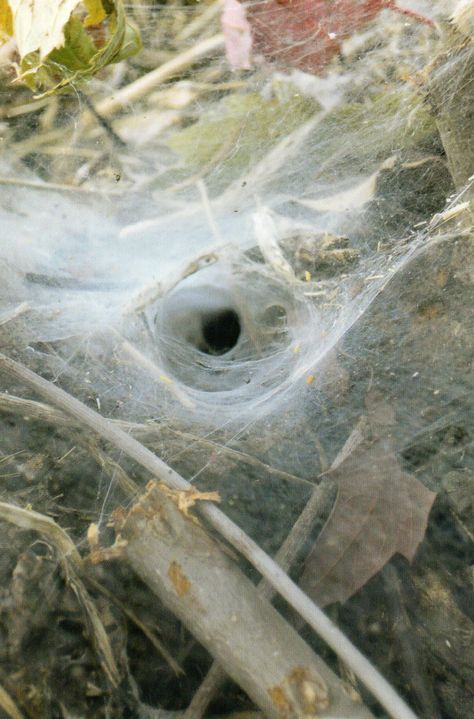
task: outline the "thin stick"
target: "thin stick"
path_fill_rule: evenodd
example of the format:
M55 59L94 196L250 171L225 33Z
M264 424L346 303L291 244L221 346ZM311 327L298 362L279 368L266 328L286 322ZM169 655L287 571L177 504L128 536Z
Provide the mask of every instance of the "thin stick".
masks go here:
M209 226L215 240L219 244L223 244L223 240L221 235L212 210L206 186L202 176L196 183Z
M272 476L278 477L284 481L303 484L310 488L315 486L311 481L276 468L248 454L211 440L186 432L171 428L165 423L160 423L156 421L152 424L144 424L128 422L116 419L108 419L115 425L137 437L150 442L168 432L173 437L179 437L191 443L213 450L219 456L227 457L241 463L254 467ZM70 416L50 405L0 392L0 412L13 413L28 419L32 418L41 421L60 426L71 426L75 424Z
M157 86L184 70L191 65L224 45L224 35L219 33L194 45L188 50L182 53L123 88L110 97L105 99L96 105L96 110L101 116L106 117L114 114L128 104L146 95Z
M35 101L31 101L27 103L18 105L10 105L0 108L0 118L11 119L26 114L38 111L51 102L50 97Z
M195 35L203 29L208 28L210 24L217 16L221 11L221 3L217 0L210 5L194 19L184 25L183 29L178 33L174 39L174 43L178 45L186 41L194 35Z
M11 697L5 689L0 685L0 707L10 719L24 719L24 715L20 711Z
M315 487L311 496L275 557L275 561L286 571L290 569L303 547L310 531L315 522L329 507L332 500L334 483L329 479L325 478ZM218 662L214 661L203 681L196 692L181 719L201 719L208 706L227 678L227 674ZM258 593L271 601L275 593L273 587L263 578L258 585Z
M241 553L351 669L394 719L417 719L415 714L378 671L336 626L262 549L219 509L211 503L201 502L199 508L201 515L236 549ZM77 418L120 449L156 477L172 488L182 490L191 489L192 485L148 449L80 401L19 363L0 353L0 368L26 383L49 400Z
M115 131L110 124L107 119L103 117L87 94L79 90L79 96L83 101L98 123L104 130L111 140L120 148L125 148L127 144Z
M23 302L5 313L0 314L0 326L6 324L17 317L29 310L31 308L27 302Z
M32 180L28 180L21 178L0 177L0 185L9 186L13 186L49 192L53 191L92 194L97 195L98 191L97 188L91 188L57 183L43 182ZM125 192L121 190L108 189L105 194L109 195L124 196Z
M126 353L139 365L143 367L159 385L167 390L184 406L189 409L193 409L195 405L182 388L177 385L165 372L164 370L138 350L138 349L124 338L117 332L113 332L120 338L120 349Z

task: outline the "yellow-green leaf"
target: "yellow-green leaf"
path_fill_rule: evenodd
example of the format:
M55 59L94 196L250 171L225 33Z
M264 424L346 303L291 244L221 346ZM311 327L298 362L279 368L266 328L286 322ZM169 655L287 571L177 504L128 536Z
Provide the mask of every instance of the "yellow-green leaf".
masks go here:
M135 54L142 47L138 30L127 20L121 0L0 0L0 42L13 36L16 40L20 56L21 79L32 89L48 95L91 77L101 68Z
M26 55L21 62L21 77L28 86L44 95L59 91L71 85L76 85L94 75L102 68L136 53L141 48L140 33L127 21L121 0L109 0L100 7L108 14L101 23L90 25L86 23L90 14L84 20L84 12L73 13L64 27L62 46L51 51L47 57L42 59L38 51ZM101 13L97 0L90 0L95 4L88 6L89 12ZM95 19L100 16L96 14Z
M81 22L73 16L66 25L65 30L65 43L63 47L55 50L51 53L48 59L48 63L53 63L72 71L88 70L97 50L91 38L87 33Z
M83 0L85 6L88 12L88 14L84 21L84 26L88 27L99 24L106 18L107 14L101 1L102 0Z
M264 97L256 92L229 95L218 104L213 113L205 113L199 121L174 134L169 143L173 150L180 154L193 170L203 166L212 167L214 163L219 163L219 183L230 182L260 160L279 142L318 111L319 107L316 101L298 94L290 84L286 92L282 91L282 96ZM213 178L208 177L206 181L212 189Z
M136 54L141 48L141 37L138 28L126 21L125 27L125 31L121 45L113 61L114 62L119 62Z
M7 39L12 36L13 32L13 20L11 10L7 0L0 0L0 44L4 38Z

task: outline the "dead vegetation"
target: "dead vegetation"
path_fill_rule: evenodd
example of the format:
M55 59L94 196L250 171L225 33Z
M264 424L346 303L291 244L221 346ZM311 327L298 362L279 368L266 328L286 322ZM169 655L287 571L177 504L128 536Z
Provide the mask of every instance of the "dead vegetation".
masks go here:
M192 421L126 417L116 402L75 376L58 373L42 357L55 354L57 345L44 343L31 361L22 343L31 308L24 297L1 313L1 479L0 708L9 719L69 719L232 716L464 719L474 713L472 584L473 424L467 399L472 388L472 231L471 226L472 124L465 123L466 104L472 108L472 44L454 33L433 59L428 27L420 30L415 44L402 20L381 25L399 51L389 56L378 35L365 38L370 49L350 49L332 60L331 71L342 75L348 62L360 63L361 81L347 107L331 109L273 76L267 66L233 73L224 62L219 3L189 4L177 2L158 6L132 5L129 10L143 30L143 53L108 69L77 92L33 100L29 90L13 85L12 48L2 47L0 128L6 159L0 163L0 189L88 197L137 208L123 231L131 237L160 225L162 212L188 215L203 204L219 241L210 203L244 206L256 188L269 188L285 201L323 213L354 199L354 191L312 194L311 142L318 132L318 180L326 187L343 172L336 127L349 144L374 112L414 122L415 130L387 141L386 124L378 119L349 159L357 165L372 142L369 182L356 188L371 220L340 235L258 235L249 254L284 282L299 283L319 310L336 308L345 274L362 266L361 284L373 282L364 253L370 245L394 261L403 253L409 228L422 226L427 249L383 282L369 309L334 351L322 386L323 403L310 405L300 424L286 430L282 418L273 418L268 434L259 426L238 444L225 433L199 433ZM119 335L111 359L140 366L184 412L192 410L189 397ZM296 168L305 179L305 187L281 189L294 148L308 144L308 159ZM219 261L200 254L165 289ZM132 314L142 315L164 289L153 287L135 302ZM399 91L400 78L419 61L421 73ZM329 619L298 589L298 583L328 611ZM381 90L390 78L396 88L389 104ZM301 378L309 391L319 379L308 371ZM462 104L450 86L457 81L463 88ZM410 106L414 84L424 101ZM45 279L37 274L27 280L43 286ZM387 163L395 145L400 154Z

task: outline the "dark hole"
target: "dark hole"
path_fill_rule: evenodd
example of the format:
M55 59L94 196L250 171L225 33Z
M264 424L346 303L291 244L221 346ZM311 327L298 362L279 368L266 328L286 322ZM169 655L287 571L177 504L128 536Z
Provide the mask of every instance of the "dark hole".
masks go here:
M203 318L202 327L202 334L206 345L203 349L207 354L216 355L221 355L233 348L237 343L241 330L239 317L235 311L231 309L226 309L207 315Z

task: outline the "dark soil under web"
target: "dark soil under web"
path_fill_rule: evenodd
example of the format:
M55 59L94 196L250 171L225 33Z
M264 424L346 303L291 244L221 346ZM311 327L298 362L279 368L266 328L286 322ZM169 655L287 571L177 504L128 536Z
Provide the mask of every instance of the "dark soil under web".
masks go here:
M398 421L390 430L403 465L438 493L427 535L412 567L397 557L336 614L343 627L425 717L426 706L417 706L421 692L428 694L440 717L463 718L472 710L470 649L473 635L470 577L472 517L472 414L469 409L467 386L472 353L469 309L462 272L469 243L453 236L419 256L391 285L344 340L332 362L341 367L334 386L326 386L317 404L308 405L298 436L283 437L277 416L266 430L266 449L250 435L240 446L265 463L313 479L324 451L331 453L336 431L342 439L364 409L364 395L369 384L391 399ZM111 692L90 644L83 616L49 546L32 533L6 526L1 568L3 592L1 618L4 631L3 677L8 687L14 676L16 694L36 716L61 717L60 704L80 715L95 718L113 710L114 716L132 716L138 710L132 684ZM84 431L74 432L54 422L35 421L24 408L19 414L3 413L3 500L30 505L56 519L82 547L87 526L96 519L98 495L112 491L114 505L130 503L118 487L113 468L101 466L106 449ZM117 599L149 626L159 626L160 638L187 673L177 679L166 663L111 598L91 588L120 656L126 659L143 701L170 709L185 709L211 660L131 572L115 562L91 568L91 574ZM273 554L288 532L309 493L308 486L267 476L263 468L251 468L223 452L217 465L209 462L210 449L198 445L173 462L173 456L183 441L159 425L148 430L147 442L187 477L199 465L208 469L198 482L201 489L219 489L227 512ZM218 714L240 707L239 692L228 690L212 707ZM142 487L146 479L117 455L125 471ZM317 435L322 446L318 456L313 437ZM278 449L271 445L272 431L278 438ZM10 394L25 394L17 387L9 387ZM362 357L353 353L363 346ZM328 653L316 642L319 652Z
M348 601L329 603L328 613L423 719L464 719L474 715L473 510L474 485L472 215L466 205L473 191L453 170L453 150L443 133L444 106L456 117L454 83L443 91L416 74L440 51L429 31L383 15L329 66L331 100L336 102L343 73L351 73L342 105L321 109L325 81L305 95L315 78L272 76L269 67L233 76L221 58L208 58L98 127L81 130L81 96L53 98L22 115L26 90L8 86L4 93L14 109L4 138L12 157L1 163L0 217L7 230L0 254L0 349L121 425L201 491L219 491L223 510L272 556L280 548L312 493L353 431L360 426L368 431L367 486L375 487L370 512L358 498L364 487L355 487L349 514L362 530L347 551L356 575ZM0 500L44 514L65 529L86 561L83 579L109 639L121 680L113 687L82 600L52 543L41 533L0 522L0 683L28 719L172 719L190 704L213 659L119 556L96 562L98 549L114 544L113 522L131 508L151 477L123 454L2 372L0 400ZM436 493L425 536L411 564L398 548L387 564L370 531L376 525L395 533L400 512L388 482L391 471ZM202 11L186 4L163 7L144 54L97 82L89 97L95 102L187 48L185 27ZM279 597L274 604L380 719L388 716L338 659ZM206 717L255 710L241 689L229 681L214 697ZM456 68L468 104L472 82L470 46L465 40L435 62ZM337 520L336 504L325 506L290 574L295 580L305 576L307 558L327 519ZM419 531L416 519L401 513L401 536ZM331 557L344 564L344 550L336 541ZM245 573L258 582L257 572L236 556ZM463 121L459 136L466 147L471 131ZM270 241L257 230L270 217ZM315 595L331 591L315 579ZM219 31L211 20L203 35ZM54 185L37 188L39 177Z

